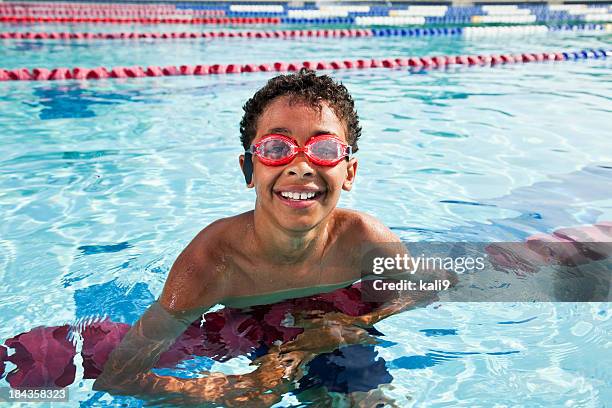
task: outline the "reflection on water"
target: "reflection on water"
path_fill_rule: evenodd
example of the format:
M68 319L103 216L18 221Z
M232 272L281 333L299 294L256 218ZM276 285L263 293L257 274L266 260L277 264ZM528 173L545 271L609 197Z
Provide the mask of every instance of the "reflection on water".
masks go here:
M594 209L588 210L589 203L609 200L609 192L612 187L612 167L604 165L589 165L571 173L555 175L550 180L539 182L512 190L509 194L477 202L469 202L461 200L439 200L440 203L464 206L487 206L512 210L520 214L515 217L489 219L486 223L470 223L465 226L454 227L443 233L445 240L461 239L461 237L472 236L474 241L484 235L496 240L525 239L531 231L549 232L558 227L595 223L604 212ZM442 237L432 235L434 241Z

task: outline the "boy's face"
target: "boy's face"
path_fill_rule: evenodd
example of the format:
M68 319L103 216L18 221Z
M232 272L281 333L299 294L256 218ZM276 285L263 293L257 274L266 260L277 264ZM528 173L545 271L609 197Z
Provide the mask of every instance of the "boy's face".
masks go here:
M291 231L307 231L319 225L335 208L339 199L341 190L349 191L352 187L358 162L353 158L349 161L343 160L333 167L321 166L311 163L302 152L289 163L279 166L268 166L261 163L257 157L253 157L253 179L249 187L255 187L257 194L256 209L284 229ZM258 120L256 138L250 143L255 144L264 137L271 134L282 134L292 139L302 148L312 136L327 134L333 135L348 145L344 123L339 120L327 103L323 102L321 111L295 101L291 105L289 97L283 96L271 101ZM283 197L282 193L304 193L317 192L313 199L299 200ZM241 167L244 161L244 155L240 156Z

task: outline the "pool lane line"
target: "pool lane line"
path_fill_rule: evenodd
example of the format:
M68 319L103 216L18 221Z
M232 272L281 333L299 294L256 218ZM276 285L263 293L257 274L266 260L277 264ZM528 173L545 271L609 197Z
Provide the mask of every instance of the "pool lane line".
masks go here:
M57 18L47 17L28 17L6 16L0 16L0 23L91 23L114 24L202 24L223 25L256 24L281 24L281 18L275 17L206 17L202 18L198 17L194 18L110 18L106 17L98 18L75 18L61 17Z
M246 25L250 24L265 25L291 24L302 25L324 24L337 25L366 26L376 25L363 23L357 24L352 17L321 19L315 19L311 21L307 19L297 19L281 17L237 17L225 16L181 18L147 17L128 18L110 17L80 17L76 18L64 17L31 17L9 16L0 16L0 23L21 23L30 24L34 23L85 24L182 24L215 25ZM569 23L576 24L593 23L606 24L609 20L600 20L588 21L576 19L570 21L561 19L549 19L538 22L546 24L556 24ZM407 20L386 24L377 24L387 26L422 26L428 24L426 20L420 21ZM439 21L434 23L448 25L461 23L452 19ZM461 24L476 24L471 21L466 21ZM501 23L482 23L485 24L509 24L500 22ZM515 23L516 27L526 24Z
M196 10L174 9L135 9L119 8L97 9L92 8L66 9L23 9L7 7L2 7L2 3L0 3L0 16L20 18L121 18L161 18L182 16L187 17L217 17L226 16L225 10L218 9L214 10ZM264 15L260 15L252 17L267 17Z
M176 4L161 4L143 3L139 4L129 3L110 3L74 2L68 3L64 1L41 1L37 2L17 1L6 1L0 4L0 8L4 9L25 10L47 10L51 11L64 10L149 10L159 11L174 10L188 10L201 11L201 9L184 9L186 8L177 9ZM220 9L217 5L214 9Z
M285 17L281 16L271 17L249 17L219 16L207 17L194 16L187 18L143 17L132 18L128 17L40 17L30 17L10 15L0 15L0 23L23 23L30 24L34 23L87 24L188 24L211 25L241 25L246 24L269 25L287 24L306 25L320 24L362 26L421 26L429 24L445 25L458 24L513 24L518 26L533 23L555 24L570 23L574 24L595 23L605 24L610 22L609 18L595 19L588 20L577 18L571 20L558 18L554 18L526 23L522 22L479 22L470 20L462 21L452 18L429 22L424 18L416 19L412 17L398 18L393 17L389 22L374 24L367 21L356 20L360 17L315 18L311 19Z
M216 31L194 32L146 33L125 32L117 33L77 33L63 32L59 33L55 32L50 33L42 32L0 32L0 39L24 39L47 40L129 40L152 39L182 39L205 38L255 38L259 39L270 38L291 38L314 37L331 37L335 38L348 37L370 37L375 36L373 30L364 28L358 29L342 29L332 30L328 29L312 30L271 30L263 31L259 30L245 31ZM428 35L420 28L418 35ZM454 32L447 30L449 35L461 33L460 31ZM435 32L439 35L443 35L442 33Z
M30 11L26 12L10 11L3 11L0 7L0 16L12 18L133 18L166 18L187 17L191 18L198 17L221 17L226 16L225 10L210 10L188 11L177 9L171 10L151 11L145 10L124 10L116 9L90 11L86 10L82 10L78 12L65 12L61 11L47 12Z
M160 67L156 66L142 67L138 66L128 67L116 67L108 69L104 67L90 68L75 67L71 69L67 68L48 69L44 68L35 68L31 70L24 68L9 70L0 69L0 81L32 81L65 80L73 79L80 80L96 80L108 78L131 78L177 76L192 76L234 74L260 72L283 72L296 71L302 68L307 68L317 70L334 70L408 67L414 70L423 70L441 68L445 68L451 65L480 66L494 66L517 63L526 63L552 61L565 61L587 59L604 59L612 56L612 50L596 49L589 49L575 52L537 53L479 55L466 55L423 57L414 57L325 61L306 61L297 63L277 62L270 64L235 64L189 65Z
M44 32L0 32L0 39L27 39L72 40L112 40L121 39L125 40L130 39L169 39L220 38L224 39L233 38L263 39L268 38L293 38L316 37L331 37L335 38L346 37L370 37L374 35L372 29L320 29L318 30L304 30L244 31L177 32L161 33L157 32L145 33L130 32L110 33L86 33L54 32L50 33Z
M271 30L184 32L128 32L100 33L84 32L80 33L68 32L0 32L0 39L18 39L78 41L91 40L106 40L179 39L196 39L200 38L213 39L260 39L327 38L391 37L451 36L482 37L534 34L542 34L561 31L582 32L612 32L612 24L604 25L592 24L549 26L541 25L481 27L460 27L426 28L394 29L333 29L289 30Z

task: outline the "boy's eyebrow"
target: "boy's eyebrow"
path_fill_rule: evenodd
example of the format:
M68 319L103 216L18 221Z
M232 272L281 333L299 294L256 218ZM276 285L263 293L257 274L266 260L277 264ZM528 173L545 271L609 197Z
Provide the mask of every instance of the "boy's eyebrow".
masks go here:
M278 127L280 128L273 128L268 130L267 134L291 134L290 130L286 128ZM325 135L329 134L332 135L336 136L338 135L334 132L329 130L320 129L313 131L312 136Z
M336 136L338 135L334 132L329 130L315 130L317 131L313 132L313 136L324 135L332 135Z
M273 128L268 130L267 134L273 134L277 133L282 134L290 134L291 132L289 129L285 128Z

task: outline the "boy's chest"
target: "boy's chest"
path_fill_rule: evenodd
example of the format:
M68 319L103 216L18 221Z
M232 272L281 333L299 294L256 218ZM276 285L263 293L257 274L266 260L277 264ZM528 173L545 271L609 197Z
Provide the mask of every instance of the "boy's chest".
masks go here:
M336 251L329 252L319 260L296 265L272 263L262 259L256 260L235 258L230 267L230 298L275 295L294 297L306 296L317 293L325 292L327 288L333 289L345 286L360 279L360 264L350 257L344 256Z

